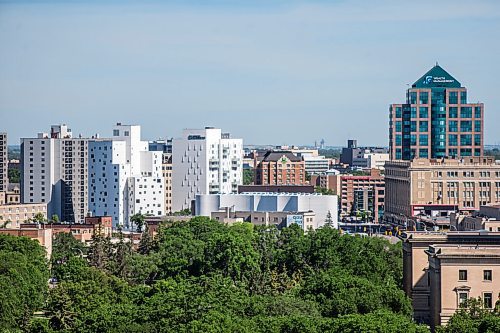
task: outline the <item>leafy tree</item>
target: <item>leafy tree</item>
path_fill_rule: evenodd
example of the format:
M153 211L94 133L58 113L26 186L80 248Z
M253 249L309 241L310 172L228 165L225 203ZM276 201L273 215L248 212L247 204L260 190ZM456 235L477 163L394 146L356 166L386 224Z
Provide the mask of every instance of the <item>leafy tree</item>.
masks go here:
M90 246L88 249L88 256L89 264L94 267L101 270L105 271L109 271L109 263L113 254L113 247L111 241L109 237L105 237L99 233L94 233L92 237L92 241Z
M500 332L500 314L497 307L493 311L484 308L484 304L482 298L471 298L462 304L460 309L452 316L446 326L438 327L436 331L439 333L456 333L460 332L481 333Z
M174 216L188 216L192 214L191 209L187 208L180 211L176 212L173 213Z
M334 190L322 187L316 186L314 190L316 193L320 193L324 195L334 195L336 194Z
M325 222L325 226L329 227L333 227L333 222L332 215L330 211L328 211L326 217Z
M119 241L113 245L109 239L96 234L88 251L88 262L71 251L72 245L57 247L58 257L68 258L60 268L60 282L51 290L47 306L50 329L59 332L293 332L403 332L427 332L426 328L412 323L410 302L400 288L402 276L402 244L392 245L384 239L343 236L334 228L322 228L305 233L297 224L279 231L275 226L255 226L249 223L236 223L230 227L205 217L196 217L187 222L173 222L160 227L156 239L150 239L147 224L137 251L124 238L123 233L118 232ZM484 325L494 325L489 318Z
M135 213L130 219L131 222L136 225L136 230L137 232L141 232L145 222L145 217L144 215L140 213Z
M50 223L59 223L59 216L57 214L53 214L50 220Z
M47 262L45 258L45 250L37 241L31 240L25 237L16 237L8 235L0 235L0 290L3 290L0 294L0 331L6 331L26 327L29 322L33 312L43 306L47 290L48 272Z
M47 222L47 220L43 214L39 212L40 213L36 213L33 218L32 217L33 222L37 223L41 223L42 224L46 222Z
M10 168L8 170L8 178L10 183L20 183L21 177L20 169Z
M58 233L54 238L52 248L51 264L53 276L58 279L62 279L64 275L66 270L63 266L67 265L69 260L74 257L78 256L83 257L84 253L86 253L86 248L83 243L75 239L71 233ZM85 263L84 261L81 262Z
M147 223L145 223L145 227L143 232L142 233L140 242L138 248L138 252L141 254L146 255L150 253L154 246L154 242L151 236L149 231L149 227Z
M378 311L376 312L363 315L357 314L353 314L341 317L333 321L327 332L361 333L383 332L400 333L424 333L429 331L425 326L419 326L412 322L407 316L397 315L393 313L385 311Z
M254 180L254 171L251 169L244 169L243 172L243 185L249 185L253 184Z

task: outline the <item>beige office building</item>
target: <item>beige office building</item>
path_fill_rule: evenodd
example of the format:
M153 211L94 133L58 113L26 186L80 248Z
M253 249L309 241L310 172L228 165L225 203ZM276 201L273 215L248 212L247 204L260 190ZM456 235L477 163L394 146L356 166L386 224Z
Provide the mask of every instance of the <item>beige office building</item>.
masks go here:
M481 297L487 307L491 308L497 300L500 290L500 233L494 232L452 232L446 233L430 232L407 232L402 234L403 248L403 288L407 296L411 298L414 311L414 317L417 322L431 324L432 327L446 323L464 300L473 297Z
M470 298L481 298L484 308L493 309L500 294L500 246L487 246L452 244L431 245L426 252L429 260L429 265L428 269L430 289L430 310L431 328L447 323L452 315L459 309L461 304Z
M500 204L489 204L491 205L481 206L479 210L472 213L455 213L451 214L450 219L450 228L454 230L461 231L483 231L500 232Z
M447 216L456 211L470 211L477 210L482 205L500 202L500 164L496 164L494 159L490 157L469 157L460 159L415 159L411 161L390 161L385 164L385 214L384 219L389 222L401 224L414 220L419 216L439 217Z
M9 228L19 228L20 224L32 220L36 214L41 213L46 220L47 218L47 203L32 203L22 204L16 203L18 204L8 204L0 205L0 225L4 225ZM1 192L0 196L2 196Z

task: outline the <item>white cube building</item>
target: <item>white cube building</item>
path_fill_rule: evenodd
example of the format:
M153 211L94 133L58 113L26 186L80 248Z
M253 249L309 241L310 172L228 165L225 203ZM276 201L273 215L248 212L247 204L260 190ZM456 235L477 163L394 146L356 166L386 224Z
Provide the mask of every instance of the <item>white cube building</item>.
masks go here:
M140 139L140 126L124 125L118 123L113 129L113 137L109 139L103 139L94 141L89 144L89 209L96 216L112 216L114 226L120 225L131 228L130 217L137 213L160 216L165 214L164 191L164 182L162 172L162 152L148 151L148 142Z
M315 193L275 193L265 192L263 193L220 194L204 194L196 195L195 210L195 214L199 216L211 216L213 212L219 212L229 208L234 211L265 212L307 212L311 211L315 213L314 227L318 228L324 225L330 212L332 223L332 227L338 228L338 199L336 195L323 195Z
M243 139L232 139L228 133L222 133L221 129L208 127L204 129L188 129L183 131L182 137L173 140L172 149L172 211L178 211L191 208L191 204L197 194L237 193L238 185L242 185L243 173Z

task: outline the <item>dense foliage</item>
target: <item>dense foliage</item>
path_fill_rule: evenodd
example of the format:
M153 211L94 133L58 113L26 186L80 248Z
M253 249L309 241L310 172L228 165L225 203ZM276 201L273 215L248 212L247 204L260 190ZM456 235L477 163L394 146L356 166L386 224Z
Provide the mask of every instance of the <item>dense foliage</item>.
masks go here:
M122 235L116 243L97 235L88 251L82 252L70 235L60 236L55 240L52 270L58 281L57 286L51 289L47 302L45 317L32 320L28 329L33 332L321 332L428 332L427 328L414 324L411 320L411 307L409 301L401 290L402 262L400 245L392 245L382 239L345 236L328 227L305 234L296 225L279 231L274 228L253 226L247 223L237 224L229 227L208 219L198 217L184 223L175 223L160 229L157 238L144 237L136 251Z
M463 304L463 307L453 315L447 325L437 328L437 333L460 333L464 332L471 333L493 333L500 332L500 304L496 304L494 311L484 308L481 298L477 299L472 298Z
M44 249L37 242L24 237L17 237L6 235L0 235L0 330L2 332L26 327L34 311L43 307L47 291L47 283L49 276L48 267Z

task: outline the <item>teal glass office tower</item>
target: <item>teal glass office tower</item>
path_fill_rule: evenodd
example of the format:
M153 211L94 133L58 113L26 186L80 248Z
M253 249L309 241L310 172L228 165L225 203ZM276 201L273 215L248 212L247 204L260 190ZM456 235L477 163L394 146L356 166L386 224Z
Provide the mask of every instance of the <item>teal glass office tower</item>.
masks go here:
M467 103L467 89L461 85L458 81L441 67L437 64L407 89L406 104L392 104L389 109L389 136L390 158L394 160L411 160L415 158L458 158L468 156L483 156L483 119L484 107L483 103Z

